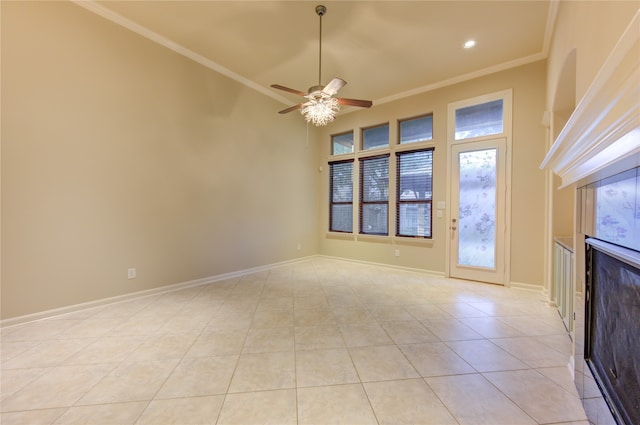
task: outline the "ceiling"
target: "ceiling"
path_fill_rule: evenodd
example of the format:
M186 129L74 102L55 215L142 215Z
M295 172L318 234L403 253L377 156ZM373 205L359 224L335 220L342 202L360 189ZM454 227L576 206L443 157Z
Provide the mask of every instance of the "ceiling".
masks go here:
M322 84L326 84L334 77L341 77L349 83L339 92L341 97L373 100L375 105L504 69L542 59L547 56L548 42L555 15L556 2L552 0L448 1L164 1L75 1L80 5L168 47L290 106L300 101L297 96L269 88L274 83L304 91L318 83L319 18L315 11L316 4L325 4L327 12L322 19ZM473 49L463 49L463 43L469 39L477 40Z

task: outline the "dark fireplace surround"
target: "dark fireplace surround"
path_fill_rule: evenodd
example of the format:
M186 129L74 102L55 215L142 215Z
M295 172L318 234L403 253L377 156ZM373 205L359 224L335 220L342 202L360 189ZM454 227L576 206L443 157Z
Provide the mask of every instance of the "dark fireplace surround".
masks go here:
M584 357L617 423L621 425L640 425L640 253L594 239L587 239L586 262L585 350Z

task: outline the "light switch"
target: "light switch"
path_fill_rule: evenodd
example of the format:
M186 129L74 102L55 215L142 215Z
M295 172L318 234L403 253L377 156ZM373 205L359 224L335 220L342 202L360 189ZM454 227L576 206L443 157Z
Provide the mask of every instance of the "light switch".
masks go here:
M442 218L443 216L443 211L441 210L437 210L437 218Z
M438 210L442 210L445 209L446 205L445 201L438 201L437 204L437 208Z

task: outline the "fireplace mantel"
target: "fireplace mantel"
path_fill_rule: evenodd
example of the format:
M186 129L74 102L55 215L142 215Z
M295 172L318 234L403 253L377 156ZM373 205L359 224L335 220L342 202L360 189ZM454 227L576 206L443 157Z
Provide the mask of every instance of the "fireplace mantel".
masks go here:
M626 169L640 165L640 10L634 17L555 141L541 164L540 169L548 168L562 178L562 188L584 179L618 162L624 161Z

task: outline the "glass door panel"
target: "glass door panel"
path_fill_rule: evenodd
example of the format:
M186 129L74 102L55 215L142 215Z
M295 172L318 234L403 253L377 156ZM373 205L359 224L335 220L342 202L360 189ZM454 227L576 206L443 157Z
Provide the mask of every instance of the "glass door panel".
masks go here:
M503 284L505 268L504 253L506 230L505 220L506 214L506 175L506 139L496 139L476 142L459 143L451 146L451 210L449 270L450 276L466 279Z
M458 265L471 266L495 269L496 213L496 170L497 148L483 150L463 152L458 153L459 174L458 209Z

